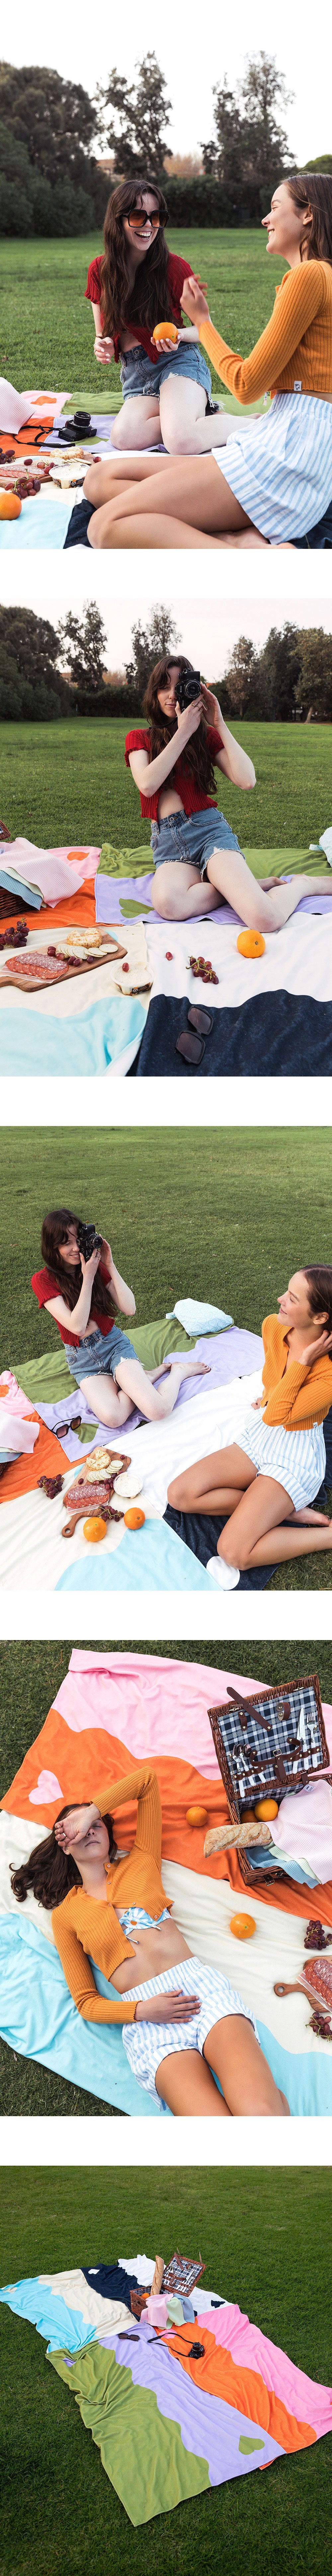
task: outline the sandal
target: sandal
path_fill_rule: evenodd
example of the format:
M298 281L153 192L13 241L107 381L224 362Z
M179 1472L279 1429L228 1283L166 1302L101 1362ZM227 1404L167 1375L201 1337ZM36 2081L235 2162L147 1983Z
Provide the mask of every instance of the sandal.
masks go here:
M175 1051L190 1065L200 1065L205 1051L205 1039L211 1032L214 1024L213 1017L204 1006L193 1005L188 1008L187 1015L187 1026L180 1032L176 1042Z

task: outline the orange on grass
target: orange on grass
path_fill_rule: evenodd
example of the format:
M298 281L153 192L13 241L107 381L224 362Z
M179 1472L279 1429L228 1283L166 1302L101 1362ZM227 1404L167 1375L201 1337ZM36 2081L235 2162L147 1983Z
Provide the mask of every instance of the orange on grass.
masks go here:
M99 1515L86 1520L83 1524L83 1535L87 1541L94 1544L102 1540L106 1532L107 1522Z
M230 1929L235 1938L244 1940L253 1935L256 1928L255 1920L248 1914L237 1914L232 1917L230 1923Z
M205 1829L208 1821L208 1812L203 1806L193 1805L186 1812L186 1822L192 1828L196 1828L200 1827Z
M262 956L265 950L265 941L262 935L253 929L247 928L237 937L237 948L239 952L247 958L254 958L258 956Z
M152 337L154 341L158 341L160 338L169 340L173 342L177 341L178 334L176 325L169 320L154 327Z
M17 494L10 490L1 489L0 494L0 519L7 520L15 520L21 513L21 500Z
M261 1799L256 1803L254 1812L256 1820L269 1821L275 1818L278 1813L278 1802L274 1799L268 1796Z
M124 1526L132 1530L136 1530L142 1527L145 1522L145 1513L139 1508L132 1506L124 1513Z

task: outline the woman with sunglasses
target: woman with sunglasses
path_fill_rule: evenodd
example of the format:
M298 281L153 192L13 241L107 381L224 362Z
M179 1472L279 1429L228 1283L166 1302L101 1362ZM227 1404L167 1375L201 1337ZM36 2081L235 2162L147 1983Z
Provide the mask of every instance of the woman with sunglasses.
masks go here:
M152 2097L155 2109L178 2116L289 2116L289 2103L274 2081L258 2039L253 2012L221 1972L192 1954L173 1916L172 1900L166 1900L161 1873L162 1843L162 1812L157 1774L147 1760L97 1795L95 1801L60 1808L52 1831L12 1875L13 1895L23 1904L29 1892L51 1913L53 1938L76 2009L87 2024L122 2026L122 2041L133 2077ZM137 1801L136 1831L129 1850L117 1849L112 1811L120 1808ZM110 1995L96 1988L94 1966L101 1971Z
M149 1421L165 1419L172 1412L184 1377L210 1373L206 1365L193 1359L173 1361L171 1356L151 1372L144 1369L127 1334L116 1323L116 1315L120 1312L129 1318L135 1315L135 1296L117 1271L109 1243L104 1238L86 1261L79 1243L80 1222L72 1211L63 1207L48 1214L42 1224L41 1244L44 1266L32 1279L31 1284L40 1308L44 1307L56 1323L64 1348L68 1368L92 1411L107 1428L119 1429L137 1409Z
M236 396L244 410L256 398L272 393L270 411L255 419L229 421L211 441L213 454L183 458L119 461L113 481L110 465L90 471L85 484L86 499L94 506L88 529L88 543L94 548L214 548L221 545L296 545L319 527L331 503L332 481L332 176L302 172L279 185L273 194L270 213L263 219L269 256L281 255L288 269L278 288L273 315L250 355L244 359L230 349L211 323L205 292L197 277L184 281L180 304L198 329L199 338L228 390Z
M162 439L168 453L200 453L216 444L224 436L223 415L211 399L211 379L196 327L188 329L181 314L181 294L184 283L190 276L190 263L166 251L165 228L168 218L167 203L160 188L144 177L141 182L124 182L110 194L104 225L104 254L89 266L86 295L92 306L95 329L95 358L105 366L114 358L120 365L123 406L112 426L112 445L119 450L154 447ZM162 323L173 322L177 333L176 340L163 340ZM158 342L151 336L159 324Z
M241 1571L292 1561L332 1548L332 1519L312 1508L326 1475L324 1423L332 1404L332 1266L312 1264L291 1277L288 1288L278 1300L279 1315L269 1314L262 1323L264 1355L262 1396L257 1397L232 1444L193 1465L168 1488L168 1504L182 1513L225 1516L226 1524L218 1539L216 1555L208 1561L208 1570L224 1592L237 1587Z
M246 925L263 933L279 930L308 891L309 879L304 874L282 884L272 878L256 881L245 861L236 837L218 806L214 792L216 769L243 792L252 790L256 783L253 763L228 729L215 695L202 681L200 694L181 711L178 696L181 674L193 668L184 656L159 662L150 676L145 700L148 728L133 728L126 738L125 758L139 793L142 817L150 819L155 875L153 900L155 912L163 919L180 921L209 915L226 900ZM329 890L324 877L313 879L316 891ZM200 1016L199 1026L203 1030L207 1021Z

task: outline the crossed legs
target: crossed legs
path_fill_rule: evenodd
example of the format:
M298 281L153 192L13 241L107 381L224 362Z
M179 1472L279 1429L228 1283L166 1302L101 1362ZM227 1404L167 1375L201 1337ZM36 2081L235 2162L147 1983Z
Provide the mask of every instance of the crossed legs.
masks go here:
M252 2026L243 2016L233 2014L225 2016L212 2027L204 2044L203 2057L196 2051L176 2052L161 2062L156 2073L156 2090L175 2116L211 2116L216 2118L234 2116L289 2116L289 2106L285 2096L275 2084L266 2060L258 2045ZM222 2096L218 2091L213 2079L216 2074L222 2087Z
M189 1512L227 1516L227 1524L218 1541L217 1553L227 1565L245 1571L255 1566L280 1563L332 1547L332 1522L313 1511L296 1512L287 1491L270 1476L257 1475L255 1467L235 1442L231 1447L195 1464L168 1487L168 1502L174 1508Z

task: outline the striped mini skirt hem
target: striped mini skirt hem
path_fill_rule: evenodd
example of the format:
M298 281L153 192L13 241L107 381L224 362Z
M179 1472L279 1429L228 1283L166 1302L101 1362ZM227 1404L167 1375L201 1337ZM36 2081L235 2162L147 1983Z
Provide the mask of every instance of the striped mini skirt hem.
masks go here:
M259 1414L256 1418L250 1415L239 1438L238 1445L256 1468L257 1475L263 1474L271 1477L284 1488L294 1508L298 1510L314 1501L324 1480L326 1467L326 1456L323 1426L316 1424L307 1428L287 1431L283 1426L268 1426Z
M269 413L243 428L240 421L225 446L212 451L215 461L234 495L257 530L271 542L287 542L304 536L320 521L332 498L332 405L321 398L300 393L279 393L274 396Z

